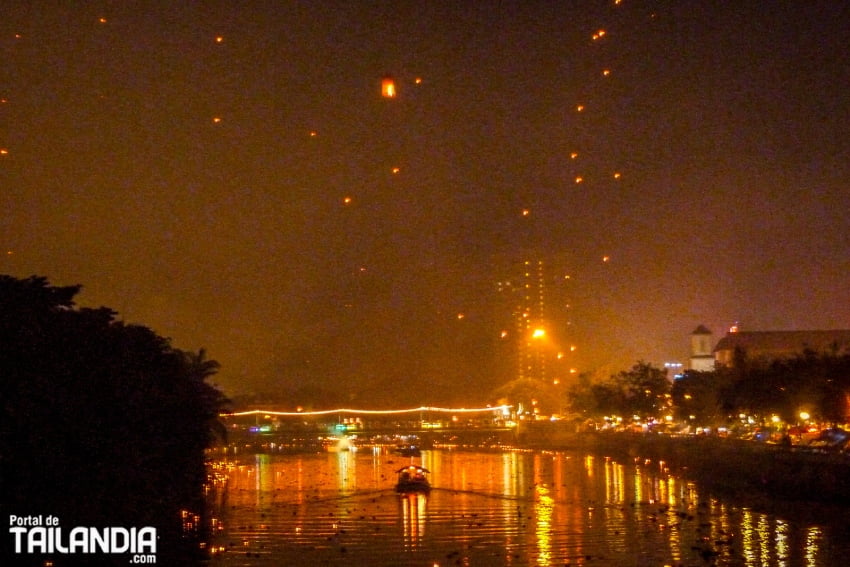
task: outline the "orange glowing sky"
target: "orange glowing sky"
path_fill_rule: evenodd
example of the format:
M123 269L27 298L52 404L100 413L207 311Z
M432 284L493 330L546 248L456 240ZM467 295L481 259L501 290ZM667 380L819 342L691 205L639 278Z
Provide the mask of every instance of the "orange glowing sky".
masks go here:
M365 399L415 405L475 400L510 378L514 364L503 345L511 317L498 285L512 278L523 257L542 258L547 268L547 337L568 353L565 368L622 370L640 358L655 363L686 360L689 332L703 322L718 334L737 320L745 330L850 328L850 136L850 55L850 9L841 2L728 3L708 2L405 2L203 2L8 3L0 9L0 273L45 275L56 285L84 284L80 304L111 306L128 321L146 324L184 349L204 348L224 366L217 380L229 394L311 388L336 391L346 403ZM381 80L393 77L395 97L381 97Z

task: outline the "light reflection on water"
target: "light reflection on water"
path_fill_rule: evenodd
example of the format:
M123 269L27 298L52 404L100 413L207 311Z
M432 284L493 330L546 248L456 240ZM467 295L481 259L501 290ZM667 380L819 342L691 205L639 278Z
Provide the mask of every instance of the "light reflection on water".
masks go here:
M224 526L215 544L228 550L215 556L210 564L227 566L308 565L407 565L438 566L461 565L668 565L825 566L841 564L850 554L850 538L837 513L825 514L814 521L765 513L702 491L698 485L667 474L663 463L619 463L609 459L564 453L423 451L420 463L431 471L432 493L399 495L393 491L394 471L411 459L364 449L348 452L247 457L233 467L216 515Z

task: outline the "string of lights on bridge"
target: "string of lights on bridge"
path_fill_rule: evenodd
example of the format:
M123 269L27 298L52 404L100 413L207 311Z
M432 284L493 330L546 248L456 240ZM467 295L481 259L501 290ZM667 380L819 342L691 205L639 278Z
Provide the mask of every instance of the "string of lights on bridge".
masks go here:
M285 416L315 416L335 414L357 414L380 415L389 415L422 412L451 413L475 413L501 411L504 415L510 411L511 405L503 405L499 406L490 406L479 408L449 408L426 406L404 409L378 410L343 408L325 410L303 411L277 411L256 409L239 412L222 413L220 417L234 417L254 415Z

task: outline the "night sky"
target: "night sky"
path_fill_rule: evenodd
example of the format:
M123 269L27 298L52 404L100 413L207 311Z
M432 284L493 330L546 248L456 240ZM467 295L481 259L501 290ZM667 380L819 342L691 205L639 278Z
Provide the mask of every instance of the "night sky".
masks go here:
M565 364L580 371L618 372L637 362L686 361L690 331L704 323L719 337L735 321L746 330L850 328L850 4L839 1L585 2L84 2L5 2L0 10L0 274L45 275L53 285L83 284L79 305L112 307L125 321L147 325L184 350L206 349L223 367L215 381L230 395L310 388L332 390L354 406L489 402L488 392L513 377L511 303L500 285L513 280L524 258L544 261L549 329L555 348L576 347ZM381 78L394 78L397 96L381 97Z

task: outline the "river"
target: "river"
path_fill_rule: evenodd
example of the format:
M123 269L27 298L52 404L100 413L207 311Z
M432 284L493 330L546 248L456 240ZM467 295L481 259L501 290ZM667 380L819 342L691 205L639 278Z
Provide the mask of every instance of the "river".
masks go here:
M847 510L800 503L768 503L749 505L736 498L714 494L667 471L663 462L621 462L579 453L535 451L471 452L444 450L425 451L413 461L431 470L431 494L397 495L393 489L396 469L412 461L377 448L353 451L281 455L248 455L228 462L228 480L218 491L214 513L216 532L211 566L352 565L441 567L455 565L475 566L524 565L696 566L701 565L760 566L843 566L850 555L850 530L846 527Z

